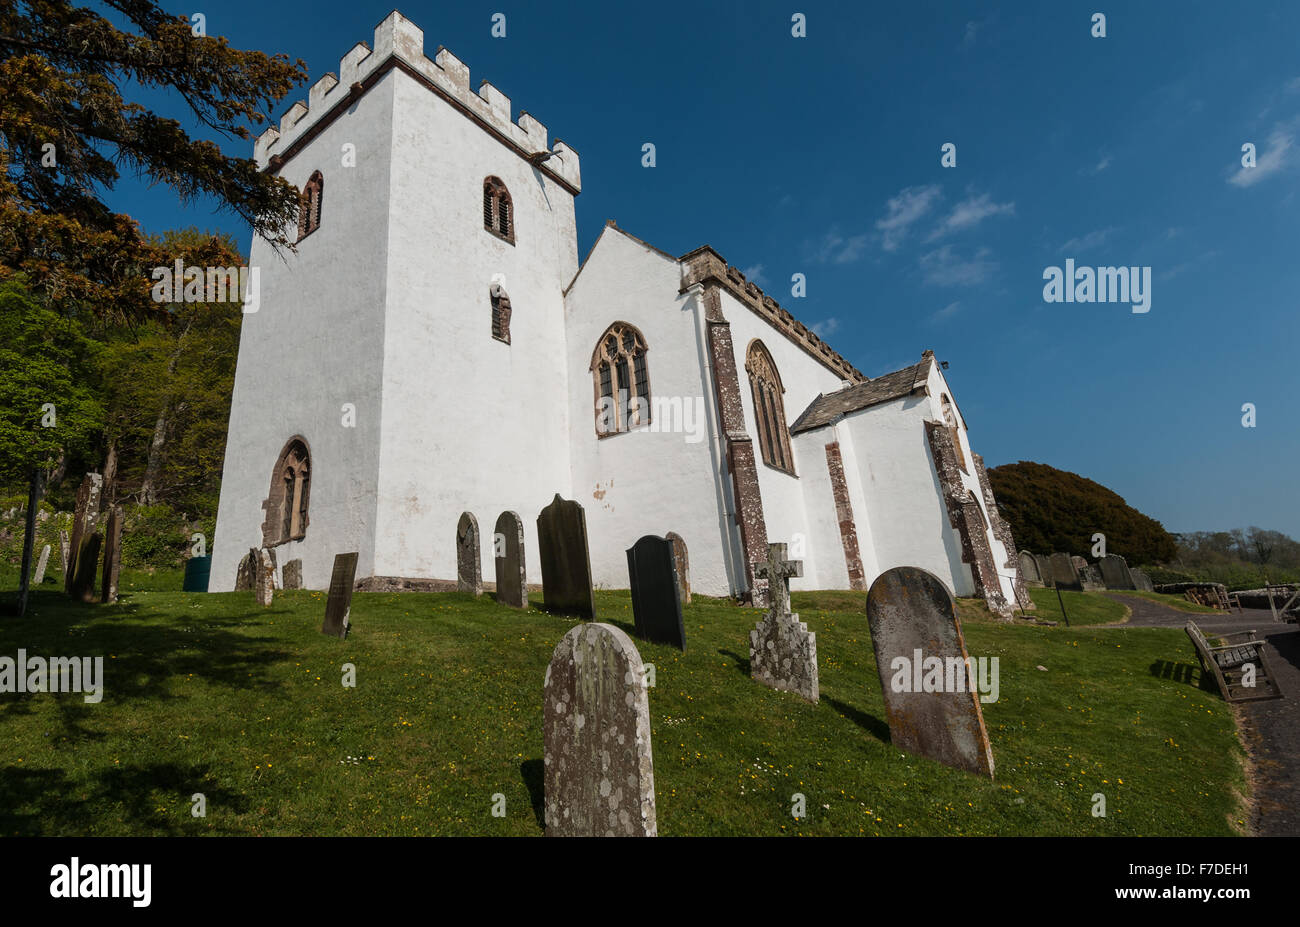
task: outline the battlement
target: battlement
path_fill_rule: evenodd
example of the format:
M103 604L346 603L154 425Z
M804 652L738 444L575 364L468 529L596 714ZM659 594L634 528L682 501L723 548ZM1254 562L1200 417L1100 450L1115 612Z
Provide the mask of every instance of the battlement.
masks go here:
M520 111L517 122L511 122L511 99L485 80L476 92L470 89L470 68L441 46L432 60L424 55L424 32L395 10L375 28L373 48L360 42L342 57L338 76L328 72L310 87L307 103L295 102L280 119L279 128L269 127L256 139L254 157L260 168L271 166L273 158L282 158L323 119L341 105L345 106L364 92L365 82L395 59L432 88L539 167L577 192L581 189L578 153L557 138L548 150L548 129L527 112Z

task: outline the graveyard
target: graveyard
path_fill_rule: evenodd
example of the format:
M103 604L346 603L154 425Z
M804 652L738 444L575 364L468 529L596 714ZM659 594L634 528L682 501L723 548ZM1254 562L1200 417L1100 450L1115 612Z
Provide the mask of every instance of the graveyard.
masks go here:
M543 684L554 649L579 619L497 603L492 593L354 593L346 639L321 634L325 592L277 589L269 608L256 604L255 592L181 593L179 574L126 572L115 604L79 602L48 581L32 594L28 614L0 628L0 653L104 654L105 700L89 706L78 695L9 696L0 705L11 748L0 781L0 835L543 835ZM1000 696L981 708L997 770L992 780L899 750L891 741L863 593L793 592L790 605L817 639L820 697L816 704L751 679L749 636L764 612L697 595L682 610L686 649L637 638L631 596L627 591L595 591L595 618L627 634L654 675L647 693L659 835L1230 835L1244 831L1242 754L1228 704L1196 683L1194 651L1181 630L1124 628L1112 602L1095 593L1069 593L1072 626L993 621L980 599L957 602L969 655L1000 658ZM1092 598L1099 622L1088 625L1082 605ZM1106 817L1092 814L1097 792L1106 795ZM205 801L205 817L191 815L196 793ZM355 686L344 686L345 663L353 665ZM791 814L798 795L806 814Z

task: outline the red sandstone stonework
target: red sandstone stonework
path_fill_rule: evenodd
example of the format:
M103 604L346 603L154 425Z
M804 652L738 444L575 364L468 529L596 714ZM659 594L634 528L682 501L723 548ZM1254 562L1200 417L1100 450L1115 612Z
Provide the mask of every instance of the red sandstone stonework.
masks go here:
M825 450L831 485L851 589L857 591L866 591L865 575L861 559L854 518L845 475L841 452L838 442L832 442L825 445Z

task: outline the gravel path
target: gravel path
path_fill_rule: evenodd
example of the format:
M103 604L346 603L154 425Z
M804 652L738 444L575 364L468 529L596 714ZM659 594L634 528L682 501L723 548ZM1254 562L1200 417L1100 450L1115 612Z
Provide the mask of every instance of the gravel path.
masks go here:
M1133 609L1128 623L1113 627L1157 627L1184 628L1189 617L1206 633L1254 630L1264 639L1270 664L1284 698L1237 703L1239 724L1256 769L1255 809L1252 831L1261 836L1300 836L1300 629L1294 624L1275 622L1268 609L1246 609L1239 613L1193 614L1121 592L1106 594Z

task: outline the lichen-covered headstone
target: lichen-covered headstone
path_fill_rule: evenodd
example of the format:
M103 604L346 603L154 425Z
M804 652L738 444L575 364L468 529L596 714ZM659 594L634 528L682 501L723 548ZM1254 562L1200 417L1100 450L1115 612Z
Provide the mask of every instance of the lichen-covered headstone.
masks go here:
M524 533L522 521L519 515L511 510L501 514L496 522L493 541L494 549L496 594L498 603L526 609L528 602L524 548Z
M1026 551L1020 551L1018 557L1022 578L1027 585L1036 586L1041 586L1043 582L1039 569L1038 562L1034 555Z
M254 576L256 600L259 605L268 607L272 604L275 585L275 579L276 565L274 551L264 548L256 551L256 567Z
M34 586L42 583L44 578L51 552L51 545L46 544L43 548L38 560L32 583Z
M322 633L343 639L347 637L350 629L350 604L354 588L356 570L359 556L357 552L336 555L334 562L327 599L325 619L321 629Z
M258 561L259 557L257 548L250 548L249 552L239 563L234 587L235 591L248 591L254 589Z
M665 536L673 545L674 556L676 565L677 577L682 604L691 604L691 593L688 549L683 538L674 532L669 532Z
M1111 554L1101 558L1098 562L1102 579L1109 590L1134 590L1136 587L1125 558L1118 555Z
M74 584L79 568L77 560L86 538L95 532L98 525L103 482L102 475L98 473L87 473L78 490L75 507L69 547L72 565L65 572L65 591L72 593ZM93 585L93 571L91 581Z
M1148 574L1141 570L1134 568L1130 568L1129 572L1133 580L1135 588L1139 591L1154 592L1154 586Z
M651 733L646 682L641 658L631 639L620 629L601 623L585 623L572 628L556 646L544 680L544 803L547 836L657 836Z
M456 531L457 573L457 590L477 596L482 594L481 563L481 555L478 522L476 518L471 512L464 512L460 517Z
M116 505L111 510L106 521L103 571L101 589L101 598L104 603L116 603L118 595L118 585L121 562L121 543L124 519L124 511L122 505Z
M60 529L59 534L61 558L62 567L65 575L65 589L67 577L71 574L71 554L70 537L68 531Z
M287 562L283 567L282 572L282 588L286 590L302 588L302 559L295 559Z
M579 502L563 499L556 493L552 503L539 512L537 524L543 588L543 608L549 611L589 618L595 617L585 513Z
M775 689L793 692L815 704L819 699L818 670L815 633L809 632L805 623L789 611L789 577L802 575L802 561L787 561L787 544L773 543L768 546L768 561L753 563L754 575L767 580L770 608L765 616L750 633L751 677Z
M972 682L964 639L951 594L941 580L927 571L912 567L896 567L878 576L867 594L867 612L892 742L899 750L924 756L949 766L993 778L994 762L980 707L979 694Z

